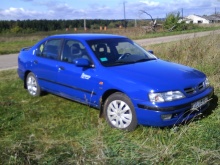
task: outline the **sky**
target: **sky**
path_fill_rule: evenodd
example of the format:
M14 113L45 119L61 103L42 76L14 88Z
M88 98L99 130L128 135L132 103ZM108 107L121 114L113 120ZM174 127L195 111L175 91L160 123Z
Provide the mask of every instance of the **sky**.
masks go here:
M180 12L182 16L187 16L191 14L201 15L210 15L216 12L220 13L220 0L0 0L0 20L24 20L43 19L54 20L63 19L67 20L80 19L142 19L151 19L148 15L139 11L143 10L150 14L154 19L161 18L165 18L167 14Z

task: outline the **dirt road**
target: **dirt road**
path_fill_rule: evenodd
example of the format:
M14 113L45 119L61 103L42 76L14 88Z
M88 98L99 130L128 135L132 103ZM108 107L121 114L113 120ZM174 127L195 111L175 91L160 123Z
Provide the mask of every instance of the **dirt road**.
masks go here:
M0 71L3 70L11 69L16 68L17 68L17 58L18 54L10 54L8 55L0 55Z
M213 33L216 34L220 34L220 30L217 30L213 31L201 32L186 34L171 36L162 37L154 38L144 39L138 40L136 40L134 41L142 46L145 46L154 44L163 43L180 40L187 39L195 37L200 37L209 35ZM10 69L17 68L17 59L18 53L16 54L4 55L0 55L0 71Z

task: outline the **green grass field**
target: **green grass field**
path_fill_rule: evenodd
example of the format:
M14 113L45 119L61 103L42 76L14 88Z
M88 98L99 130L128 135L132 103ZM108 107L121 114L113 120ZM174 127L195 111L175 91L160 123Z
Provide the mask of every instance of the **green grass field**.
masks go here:
M0 71L0 164L57 164L104 164L131 165L135 164L146 165L151 164L166 165L183 164L216 165L220 164L220 100L219 102L220 94L220 54L219 35L213 35L201 38L195 38L185 41L183 40L176 42L154 45L145 48L149 49L153 49L159 58L176 62L197 68L206 73L211 83L215 89L215 95L207 112L201 119L196 119L187 124L169 128L158 128L139 126L134 132L126 132L110 128L104 120L99 118L99 111L82 104L76 103L66 99L49 94L39 97L34 98L28 95L27 91L23 89L22 81L18 77L15 70Z

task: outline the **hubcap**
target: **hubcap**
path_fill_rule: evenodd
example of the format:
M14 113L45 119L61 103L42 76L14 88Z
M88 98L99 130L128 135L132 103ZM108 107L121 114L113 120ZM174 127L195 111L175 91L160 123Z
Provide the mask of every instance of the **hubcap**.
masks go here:
M30 94L34 96L35 94L36 96L37 90L37 84L36 80L33 76L29 76L31 77L28 77L27 84L27 88Z
M125 128L129 126L132 120L132 113L130 108L124 101L118 100L113 100L109 105L107 109L107 116L111 124L117 128Z

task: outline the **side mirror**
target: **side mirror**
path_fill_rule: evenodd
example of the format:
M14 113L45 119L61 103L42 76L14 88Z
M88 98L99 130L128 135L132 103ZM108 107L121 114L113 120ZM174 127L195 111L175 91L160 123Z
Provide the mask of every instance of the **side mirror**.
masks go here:
M74 64L79 67L90 67L90 63L88 59L83 58L79 58L74 60Z
M148 50L149 53L154 54L153 50Z

